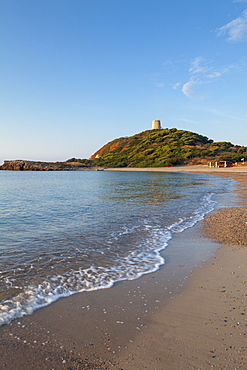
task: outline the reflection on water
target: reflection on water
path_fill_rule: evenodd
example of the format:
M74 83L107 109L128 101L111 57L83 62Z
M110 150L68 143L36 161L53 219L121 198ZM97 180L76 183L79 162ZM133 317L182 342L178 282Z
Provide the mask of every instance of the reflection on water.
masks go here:
M115 281L138 277L147 272L155 271L164 261L159 252L165 247L174 232L181 232L185 229L192 226L214 207L213 194L229 189L232 180L196 174L182 174L154 172L95 172L91 171L65 172L9 172L0 172L0 198L1 202L0 217L0 294L3 301L0 307L0 318L4 322L27 313L31 313L35 308L48 304L61 296L65 296L78 291L96 289L111 286Z

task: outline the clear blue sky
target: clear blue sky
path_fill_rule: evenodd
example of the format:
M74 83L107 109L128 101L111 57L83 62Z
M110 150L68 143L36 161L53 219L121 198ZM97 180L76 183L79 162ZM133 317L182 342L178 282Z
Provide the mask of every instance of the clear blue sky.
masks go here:
M5 159L22 159L51 161L64 160L72 157L86 158L110 140L123 136L129 136L150 128L152 119L161 119L163 127L183 129L203 134L216 141L230 141L236 144L247 146L247 1L233 0L24 0L0 0L0 164Z

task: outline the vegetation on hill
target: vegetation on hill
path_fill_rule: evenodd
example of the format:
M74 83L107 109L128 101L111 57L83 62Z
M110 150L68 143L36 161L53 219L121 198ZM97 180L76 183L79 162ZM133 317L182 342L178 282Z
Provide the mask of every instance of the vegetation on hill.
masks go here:
M72 158L64 162L41 162L17 160L9 161L5 161L0 170L38 171L85 170L94 167L159 167L192 164L206 164L210 161L221 161L240 162L243 158L247 163L247 147L236 145L229 142L216 142L204 136L192 132L171 128L173 129L149 130L145 131L130 137L123 137L112 141L106 144L88 159L80 159Z
M79 161L87 165L107 167L158 167L178 165L206 163L213 160L219 161L224 160L235 162L240 161L243 157L247 158L247 147L235 145L229 142L214 142L206 137L192 132L171 128L173 129L151 130L145 131L130 137L125 137L114 140L105 145L94 154L87 160L79 160L74 158L69 161Z

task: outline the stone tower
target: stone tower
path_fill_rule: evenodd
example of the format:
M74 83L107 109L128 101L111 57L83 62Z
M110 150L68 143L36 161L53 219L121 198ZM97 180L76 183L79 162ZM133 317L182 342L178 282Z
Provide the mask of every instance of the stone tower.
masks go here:
M160 120L153 120L152 123L152 129L155 130L160 130L161 128L161 124Z

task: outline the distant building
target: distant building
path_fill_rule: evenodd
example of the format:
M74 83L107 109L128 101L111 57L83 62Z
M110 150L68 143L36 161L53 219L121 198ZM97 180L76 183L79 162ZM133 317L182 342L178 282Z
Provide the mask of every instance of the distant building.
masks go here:
M210 168L217 168L226 167L224 168L229 167L234 167L235 165L230 161L210 161L208 164Z
M153 120L152 123L152 129L155 130L160 130L161 128L161 124L160 120Z

